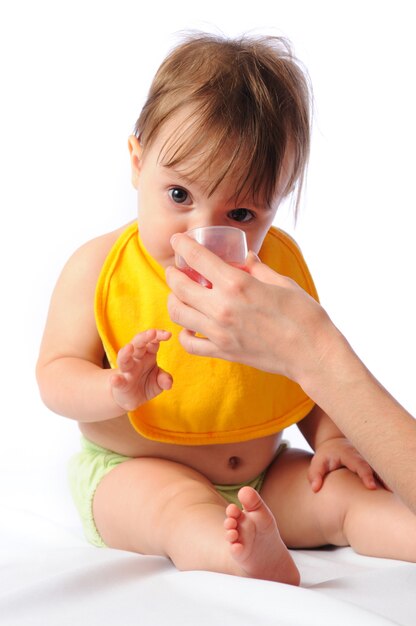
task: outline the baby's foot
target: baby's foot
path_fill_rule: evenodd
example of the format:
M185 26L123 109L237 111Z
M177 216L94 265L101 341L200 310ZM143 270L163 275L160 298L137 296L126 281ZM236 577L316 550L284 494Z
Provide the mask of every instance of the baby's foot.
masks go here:
M281 538L273 515L258 493L252 487L244 487L238 492L238 497L243 507L243 512L234 503L227 506L224 525L226 532L226 539L230 544L231 555L246 576L297 585L300 579L298 570Z

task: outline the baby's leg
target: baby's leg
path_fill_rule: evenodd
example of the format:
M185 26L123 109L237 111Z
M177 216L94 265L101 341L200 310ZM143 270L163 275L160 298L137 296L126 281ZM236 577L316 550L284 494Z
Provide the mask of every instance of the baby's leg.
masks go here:
M254 575L242 566L224 535L224 525L226 502L205 477L190 468L167 460L150 458L140 458L127 461L119 465L103 478L96 491L93 504L94 519L98 530L104 541L110 547L151 555L167 556L181 570L206 570L244 576ZM265 561L262 568L257 567L256 577L270 579L270 565ZM292 583L294 563L288 573L279 569L279 581ZM270 546L279 534L269 537ZM288 552L279 537L283 553Z
M375 491L365 488L358 476L346 469L342 469L332 472L326 476L322 489L317 493L312 492L307 475L311 455L297 450L288 450L279 457L268 473L262 491L263 498L275 515L282 538L289 547L313 547L328 544L341 546L350 545L359 553L371 556L397 559L416 562L416 516L405 507L396 496L381 487Z

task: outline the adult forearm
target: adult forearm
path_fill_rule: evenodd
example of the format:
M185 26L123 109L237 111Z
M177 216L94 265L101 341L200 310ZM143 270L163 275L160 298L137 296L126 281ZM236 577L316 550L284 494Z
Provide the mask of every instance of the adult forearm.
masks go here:
M412 510L416 513L416 421L387 391L368 370L353 351L343 336L338 333L338 339L333 341L332 346L320 368L312 372L299 381L308 395L323 409L387 484Z
M123 414L123 410L117 405L112 396L109 379L112 373L110 369L104 369L90 362L81 359L69 357L62 357L37 367L37 378L42 399L48 408L56 413L81 422L105 421Z

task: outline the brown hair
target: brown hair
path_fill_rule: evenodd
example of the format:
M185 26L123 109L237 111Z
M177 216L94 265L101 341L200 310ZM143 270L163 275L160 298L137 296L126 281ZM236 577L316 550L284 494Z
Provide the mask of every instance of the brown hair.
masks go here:
M157 71L134 131L144 149L152 143L163 125L177 113L182 113L177 130L166 142L159 156L163 165L173 167L188 157L197 156L195 167L185 175L195 178L215 165L216 176L208 192L212 193L229 174L237 177L236 198L241 194L264 200L271 205L275 195L285 153L289 145L294 151L294 168L284 192L285 196L297 187L297 207L299 200L309 154L310 138L310 92L307 76L293 55L288 41L279 37L245 37L230 39L208 34L198 33L189 36L170 53Z

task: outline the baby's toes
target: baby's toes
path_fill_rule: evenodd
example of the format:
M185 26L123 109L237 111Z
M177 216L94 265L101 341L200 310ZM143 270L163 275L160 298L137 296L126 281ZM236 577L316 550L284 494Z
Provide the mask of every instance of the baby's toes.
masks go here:
M224 521L224 528L227 530L232 530L237 528L238 524L237 520L235 518L231 517L227 517Z
M234 544L239 538L239 533L237 529L226 530L225 537L226 541L232 544Z
M232 503L227 506L225 513L226 512L226 517L231 518L238 519L241 515L242 512L237 505L236 505Z

